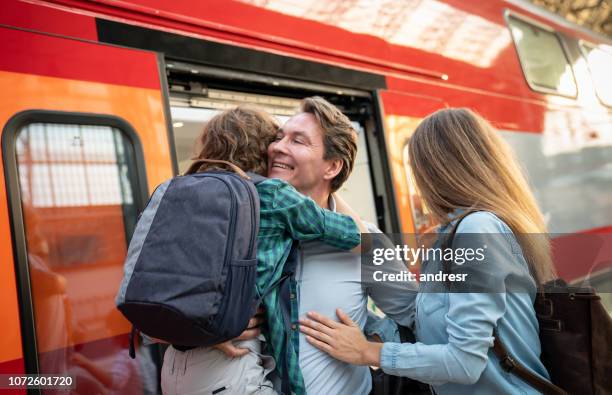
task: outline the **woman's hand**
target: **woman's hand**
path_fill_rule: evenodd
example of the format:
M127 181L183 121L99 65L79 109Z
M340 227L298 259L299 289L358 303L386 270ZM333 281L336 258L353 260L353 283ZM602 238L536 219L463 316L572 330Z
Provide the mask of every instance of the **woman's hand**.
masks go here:
M336 313L341 322L337 322L330 319L315 312L309 312L307 315L309 319L300 319L300 329L306 336L307 341L317 348L327 353L337 359L351 364L362 365L378 366L380 362L380 351L382 347L382 343L369 342L363 334L359 326L350 319L341 309L337 309Z

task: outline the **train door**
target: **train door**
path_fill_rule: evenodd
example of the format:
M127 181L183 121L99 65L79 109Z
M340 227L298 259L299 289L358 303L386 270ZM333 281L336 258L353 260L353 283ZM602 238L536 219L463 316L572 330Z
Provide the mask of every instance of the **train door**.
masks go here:
M416 234L427 233L436 225L432 221L425 205L422 200L414 182L409 164L408 141L422 119L428 115L440 109L448 107L447 103L441 99L434 97L420 95L386 91L381 93L381 101L385 108L385 130L389 160L401 225L401 231L405 234Z
M358 133L358 150L352 174L339 191L345 200L367 221L389 231L393 229L395 217L392 212L393 205L388 203L383 174L387 173L383 167L376 132L381 130L374 117L373 99L370 92L358 90L333 87L326 85L285 80L278 78L269 78L245 72L230 72L207 66L167 60L171 112L173 125L175 146L179 172L186 171L194 154L194 143L205 122L220 111L241 104L250 104L259 106L274 115L282 123L297 112L302 98L315 95L320 95L339 107L351 120Z
M2 128L2 156L0 178L0 285L4 335L0 338L0 373L65 373L74 376L77 393L158 393L158 359L155 351L142 346L136 360L130 359L127 352L129 325L115 308L114 299L123 270L124 257L137 217L152 187L173 175L173 161L169 141L164 95L164 74L159 72L161 58L154 52L137 50L0 27L0 90L0 124Z

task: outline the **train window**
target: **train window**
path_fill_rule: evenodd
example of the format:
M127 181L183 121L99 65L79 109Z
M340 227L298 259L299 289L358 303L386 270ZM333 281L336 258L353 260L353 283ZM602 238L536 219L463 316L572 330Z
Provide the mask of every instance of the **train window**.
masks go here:
M115 308L114 298L122 275L128 240L133 231L142 200L134 144L126 134L117 127L89 124L81 124L33 122L16 130L15 153L23 219L28 268L40 373L67 373L75 376L78 393L140 393L157 391L156 366L153 362L154 354L143 347L138 359L130 359L127 352L129 325Z
M605 104L612 107L612 82L609 77L609 71L612 70L612 46L596 46L592 44L581 42L580 45L582 52L587 61L588 66L592 77L596 92L600 100Z
M529 85L533 90L549 93L553 93L565 96L576 97L577 93L577 88L572 69L569 63L559 38L556 33L517 18L513 16L509 16L508 20L511 32L515 42L519 58L524 74Z

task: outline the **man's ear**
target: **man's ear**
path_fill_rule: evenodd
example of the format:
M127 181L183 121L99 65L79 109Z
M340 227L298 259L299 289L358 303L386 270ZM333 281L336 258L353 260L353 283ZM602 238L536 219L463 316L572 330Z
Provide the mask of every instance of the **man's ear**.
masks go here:
M334 159L326 161L326 167L323 175L323 179L326 180L330 181L332 180L339 174L343 167L343 161L340 159Z

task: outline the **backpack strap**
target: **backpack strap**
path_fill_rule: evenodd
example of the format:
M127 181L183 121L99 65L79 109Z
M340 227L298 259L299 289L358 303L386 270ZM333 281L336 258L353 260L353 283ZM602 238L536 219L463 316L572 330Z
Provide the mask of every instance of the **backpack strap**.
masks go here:
M258 174L251 172L246 172L247 175L255 185L256 185L268 179L268 178Z
M135 346L135 342L137 335L139 332L133 325L132 327L129 336L129 355L131 359L135 359L136 357Z
M223 164L228 166L236 173L241 177L245 179L249 180L250 178L241 168L234 164L228 161L201 158L197 158L193 162L185 173L186 174L193 174L198 172L201 167L204 163L212 163Z
M287 350L290 345L292 329L291 314L291 298L290 279L294 277L297 266L300 258L299 242L294 240L291 249L284 266L281 279L283 279L279 286L279 292L280 308L283 318L286 333L285 346ZM291 388L291 384L289 376L289 369L288 362L285 357L286 353L279 362L282 366L281 383L281 394L288 395L292 393Z
M501 340L495 328L493 332L494 339L493 352L498 357L500 365L505 372L513 374L528 384L532 387L545 395L569 395L568 393L559 387L535 374L530 371L512 357Z

